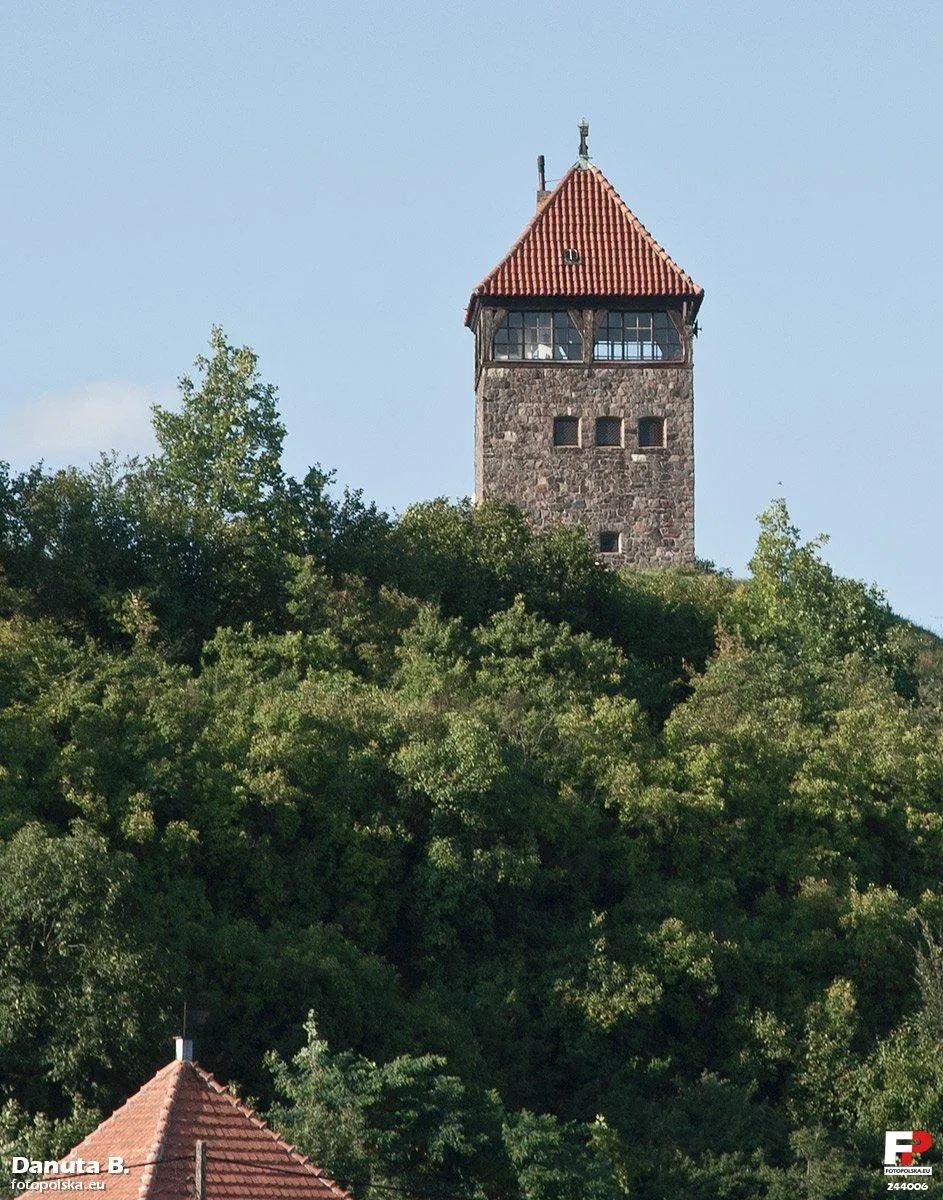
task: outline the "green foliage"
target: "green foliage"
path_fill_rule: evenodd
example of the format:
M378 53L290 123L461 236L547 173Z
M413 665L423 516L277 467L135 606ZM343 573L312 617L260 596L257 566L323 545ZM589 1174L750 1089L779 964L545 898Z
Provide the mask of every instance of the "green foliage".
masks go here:
M207 1015L197 1034L201 1059L270 1103L277 1123L363 1200L452 1197L557 1200L570 1196L846 1198L874 1195L884 1127L942 1127L943 964L939 867L943 845L943 654L932 636L898 623L875 590L837 576L795 531L781 502L763 517L751 578L738 584L713 570L614 571L599 567L581 533L537 532L513 507L433 501L390 520L355 493L336 500L318 467L298 482L284 473L275 389L261 379L255 356L216 331L176 410L155 412L160 452L146 462L101 460L89 470L0 472L0 1133L7 1144L54 1152L162 1064L184 1001Z
M750 566L752 578L740 590L729 612L730 623L752 644L771 645L813 669L821 669L855 651L891 671L903 674L909 666L895 628L897 623L880 590L835 575L817 552L828 541L825 535L802 545L798 531L791 523L784 499L777 499L760 518L760 536Z
M563 1200L577 1193L598 1200L612 1200L622 1193L609 1155L604 1122L588 1126L561 1123L551 1116L506 1112L497 1095L469 1087L449 1072L444 1057L402 1055L380 1066L357 1055L332 1053L309 1017L307 1047L298 1054L290 1067L275 1055L269 1059L279 1093L288 1103L278 1103L268 1115L317 1161L331 1163L339 1181L364 1200L380 1200L391 1193L414 1200L436 1200L453 1197L475 1200L498 1195L526 1200Z
M125 492L128 473L137 469L133 460L124 469L104 454L87 473L71 467L48 475L38 466L12 477L6 464L0 464L0 530L3 574L10 583L5 606L7 614L18 611L51 616L78 634L106 635L109 629L108 613L116 598L137 586L142 576L141 550Z
M702 666L713 648L713 630L719 606L729 587L726 580L687 571L617 573L600 568L582 531L558 526L538 534L520 511L511 505L490 501L476 507L465 501L455 506L441 500L408 508L391 534L387 576L404 592L435 602L446 615L459 616L473 627L511 606L519 596L528 610L553 623L566 622L571 628L610 640L626 652L626 685L657 715L663 714L680 691L680 682L687 665Z
M102 1070L114 1066L116 1053L141 1046L146 1018L155 1014L154 962L145 949L136 944L134 924L127 909L134 865L128 856L110 851L106 841L79 822L68 836L49 837L36 822L25 825L0 850L0 1076L22 1102L46 1101L55 1085L71 1095L98 1096Z
M199 389L186 374L180 381L182 405L180 412L153 406L153 427L162 453L151 463L159 475L163 494L173 496L187 506L197 520L202 515L228 520L252 516L268 522L274 514L272 502L284 493L285 477L281 467L281 454L285 428L278 413L275 388L259 379L256 355L246 347L239 349L229 345L221 328L214 327L210 339L213 357L198 356L195 364L202 378Z
M31 1116L14 1100L8 1100L0 1105L0 1159L6 1166L14 1155L21 1155L33 1160L58 1159L79 1143L100 1122L102 1114L78 1100L67 1118L51 1119L43 1113ZM19 1194L13 1187L10 1173L6 1171L0 1181L0 1190L12 1196Z
M314 465L300 482L285 474L280 461L285 430L277 410L275 387L262 381L254 352L231 345L218 327L211 334L210 355L196 358L196 380L183 376L179 411L155 407L153 416L160 452L143 462L134 458L120 464L105 456L87 472L72 468L48 474L39 466L14 476L0 463L0 600L8 610L53 617L80 635L88 633L115 646L127 646L129 596L153 614L169 655L196 664L202 645L219 626L250 621L267 629L284 629L295 556L313 555L332 570L373 569L388 534L388 519L354 492L338 503L327 494L330 477Z

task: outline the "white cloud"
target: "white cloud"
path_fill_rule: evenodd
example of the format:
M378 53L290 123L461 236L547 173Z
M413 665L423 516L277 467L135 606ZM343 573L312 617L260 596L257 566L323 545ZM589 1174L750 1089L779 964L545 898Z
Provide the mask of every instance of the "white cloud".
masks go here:
M37 398L9 406L2 417L3 431L0 440L0 457L9 461L15 467L24 467L41 459L52 468L68 464L85 465L97 457L100 451L117 451L120 455L149 453L156 448L150 425L150 410L153 403L168 405L174 401L175 389L148 388L129 382L104 380L79 384L70 389L42 394Z

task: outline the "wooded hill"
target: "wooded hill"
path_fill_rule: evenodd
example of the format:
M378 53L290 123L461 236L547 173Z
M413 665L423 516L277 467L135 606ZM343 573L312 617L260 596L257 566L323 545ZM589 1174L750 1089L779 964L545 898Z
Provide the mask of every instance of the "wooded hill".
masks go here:
M537 535L513 508L431 502L390 520L356 494L333 498L325 472L286 476L275 390L260 379L255 356L216 332L176 411L154 410L159 453L145 460L0 475L0 1137L6 1151L41 1157L67 1147L168 1060L185 1001L204 1018L194 1032L200 1062L253 1098L286 1134L363 1200L514 1200L853 1197L881 1196L884 1129L943 1129L943 810L943 672L937 640L897 620L876 591L834 575L777 501L764 516L748 581L705 569L617 572L598 566L582 534L561 529Z

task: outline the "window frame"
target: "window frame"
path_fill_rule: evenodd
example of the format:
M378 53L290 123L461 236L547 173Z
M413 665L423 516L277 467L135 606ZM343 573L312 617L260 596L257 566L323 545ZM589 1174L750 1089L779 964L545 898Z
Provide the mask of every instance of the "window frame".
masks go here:
M596 417L594 430L595 438L594 444L603 449L620 449L625 447L625 422L622 416L603 415ZM612 422L618 425L618 441L599 441L599 426L604 422Z
M687 360L686 340L675 311L669 308L611 308L598 312L592 335L592 362L608 364L654 366L684 364ZM660 318L664 318L665 342L673 339L675 353L668 355L655 356L654 350L659 344L655 337L661 325ZM622 353L599 354L600 343L613 347L621 344ZM632 345L644 348L637 355L629 355L625 353L627 347ZM612 335L617 329L621 335L617 342ZM646 345L651 348L650 353L645 352ZM629 337L630 332L636 334L634 338Z
M647 451L664 450L667 446L667 422L665 416L654 414L646 414L638 418L636 424L636 441L640 451ZM661 440L657 442L643 442L641 437L642 427L644 422L658 422L660 426Z
M501 318L494 323L490 341L490 360L495 363L553 364L582 363L586 361L585 337L580 314L566 308L549 306L505 309ZM550 357L540 357L535 353L528 356L528 330L533 328L532 345L549 344L551 351ZM569 349L578 348L578 356L556 355L559 345ZM541 326L549 326L549 340L540 342ZM521 335L512 342L509 336L512 328L519 328ZM514 353L499 353L499 349L507 351L514 349ZM499 338L506 337L499 348Z
M553 417L552 432L552 445L554 449L582 449L582 421L580 417L569 414L558 414ZM571 423L575 425L576 441L557 441L558 424Z

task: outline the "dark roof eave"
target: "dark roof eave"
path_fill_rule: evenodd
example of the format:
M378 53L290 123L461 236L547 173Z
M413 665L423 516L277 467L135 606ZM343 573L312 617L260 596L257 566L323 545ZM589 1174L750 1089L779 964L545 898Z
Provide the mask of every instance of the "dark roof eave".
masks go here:
M695 285L696 290L682 293L654 293L642 295L629 295L617 293L585 295L550 295L494 294L477 289L471 296L465 312L465 326L473 327L479 308L483 305L490 307L503 307L507 305L517 305L531 301L549 301L556 300L590 306L615 300L637 302L645 300L664 302L690 302L692 319L697 315L705 294L703 287Z

